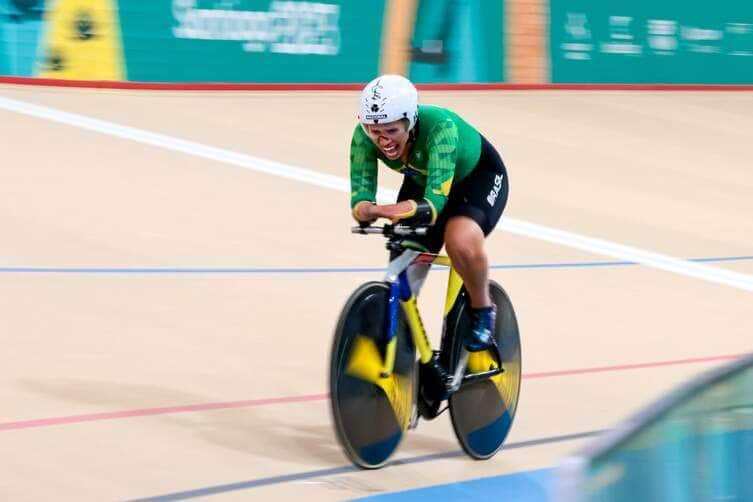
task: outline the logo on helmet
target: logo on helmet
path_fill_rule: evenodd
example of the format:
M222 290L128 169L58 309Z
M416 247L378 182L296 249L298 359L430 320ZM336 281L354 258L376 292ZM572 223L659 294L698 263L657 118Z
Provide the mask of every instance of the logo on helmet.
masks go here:
M381 84L381 80L378 80L374 85L372 89L372 99L376 100L377 99L381 99L381 89L382 91L383 87Z
M367 114L364 118L367 120L372 121L376 124L379 120L383 120L387 118L387 114L378 114L374 115L370 114Z
M378 112L380 109L379 105L377 104L372 104L371 109L372 112Z

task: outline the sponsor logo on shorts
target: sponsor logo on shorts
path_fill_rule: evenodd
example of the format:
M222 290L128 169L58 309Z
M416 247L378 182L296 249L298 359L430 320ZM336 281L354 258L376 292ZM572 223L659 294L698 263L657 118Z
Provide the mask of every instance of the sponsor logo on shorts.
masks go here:
M503 179L503 175L496 175L494 181L494 186L490 191L486 199L489 205L493 207L496 202L499 192L501 188Z

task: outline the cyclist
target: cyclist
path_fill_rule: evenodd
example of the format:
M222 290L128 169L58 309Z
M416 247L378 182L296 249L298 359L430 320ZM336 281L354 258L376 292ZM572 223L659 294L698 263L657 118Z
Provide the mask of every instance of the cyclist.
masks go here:
M360 97L359 122L353 133L350 150L351 206L354 218L361 223L369 223L381 218L412 225L431 225L428 234L418 240L425 250L436 254L444 245L469 294L474 327L463 342L469 351L482 351L493 344L496 310L489 295L488 260L484 247L484 240L500 219L508 197L508 184L506 168L498 152L476 129L452 111L437 106L419 105L417 90L409 80L399 75L382 75L367 84ZM376 205L377 174L377 160L381 160L386 166L405 175L395 204Z

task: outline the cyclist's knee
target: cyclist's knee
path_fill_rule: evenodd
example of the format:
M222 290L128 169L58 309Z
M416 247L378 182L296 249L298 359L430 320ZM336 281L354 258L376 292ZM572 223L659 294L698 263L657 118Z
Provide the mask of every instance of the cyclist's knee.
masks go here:
M453 219L449 222L445 236L445 243L448 254L457 258L465 260L472 260L484 257L484 252L483 248L484 238L483 232L476 222L468 218L458 217Z

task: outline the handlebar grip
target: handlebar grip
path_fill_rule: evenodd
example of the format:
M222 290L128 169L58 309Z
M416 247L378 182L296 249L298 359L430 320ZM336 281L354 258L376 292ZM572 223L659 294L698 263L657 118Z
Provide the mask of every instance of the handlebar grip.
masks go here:
M351 232L357 234L385 234L385 230L381 227L362 226L351 227Z
M380 234L388 237L395 236L424 236L428 233L429 227L413 227L402 225L395 225L373 226L360 224L359 226L350 228L352 233L361 234Z
M395 225L391 232L395 235L406 236L424 236L428 233L429 227L421 226L423 227L415 227L404 225Z

